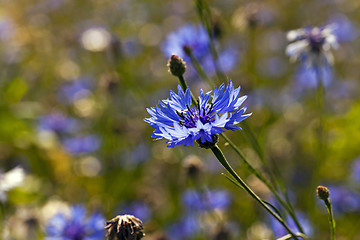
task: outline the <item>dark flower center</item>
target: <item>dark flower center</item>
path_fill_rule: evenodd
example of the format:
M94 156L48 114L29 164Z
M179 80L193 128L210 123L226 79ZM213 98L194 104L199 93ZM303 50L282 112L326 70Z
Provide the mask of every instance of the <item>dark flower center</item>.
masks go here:
M205 124L214 121L212 109L213 109L213 105L212 103L208 104L207 103L205 107L200 108L199 100L196 107L197 108L190 108L187 104L187 110L180 112L177 111L177 115L179 116L180 120L180 125L188 128L192 128L196 127L196 124L199 119L203 124Z
M68 238L74 240L83 240L85 236L85 232L83 228L84 227L80 225L75 223L71 223L73 224L69 225L65 228L64 235Z
M312 50L313 51L317 53L319 53L321 50L321 48L325 42L325 38L321 32L320 29L316 28L315 28L311 30L308 35L308 39Z

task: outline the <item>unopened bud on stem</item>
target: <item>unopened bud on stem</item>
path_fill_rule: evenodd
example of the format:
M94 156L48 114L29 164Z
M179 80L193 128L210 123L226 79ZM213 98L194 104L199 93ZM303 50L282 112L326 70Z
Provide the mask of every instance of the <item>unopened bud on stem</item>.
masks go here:
M181 58L178 56L173 54L169 59L168 62L167 66L169 67L169 72L173 75L179 77L180 77L184 74L186 69L186 65L182 58Z
M324 201L328 199L330 195L330 193L327 187L322 186L318 186L317 189L317 194L320 199L324 200Z

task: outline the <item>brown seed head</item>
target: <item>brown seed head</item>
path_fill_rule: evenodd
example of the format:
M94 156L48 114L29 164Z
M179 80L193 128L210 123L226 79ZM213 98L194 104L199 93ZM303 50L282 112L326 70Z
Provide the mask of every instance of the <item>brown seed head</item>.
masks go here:
M317 194L319 198L325 201L326 200L329 198L330 193L327 187L322 186L318 186L316 192L317 190Z
M110 220L106 221L106 224L105 228L107 231L106 236L107 240L139 240L145 236L143 228L143 224L141 220L137 218L132 215L119 215L114 218Z
M188 177L196 181L197 180L199 179L202 172L203 172L204 166L203 162L201 160L198 156L194 155L190 155L186 157L183 162L183 169L184 169L187 176Z

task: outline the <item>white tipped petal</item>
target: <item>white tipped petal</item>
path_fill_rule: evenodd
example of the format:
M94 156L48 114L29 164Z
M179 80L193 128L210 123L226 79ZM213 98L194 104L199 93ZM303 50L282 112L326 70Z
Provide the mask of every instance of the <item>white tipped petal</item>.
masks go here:
M308 48L309 44L307 40L302 40L295 42L288 45L286 49L286 54L289 56L297 56L302 52L303 52Z

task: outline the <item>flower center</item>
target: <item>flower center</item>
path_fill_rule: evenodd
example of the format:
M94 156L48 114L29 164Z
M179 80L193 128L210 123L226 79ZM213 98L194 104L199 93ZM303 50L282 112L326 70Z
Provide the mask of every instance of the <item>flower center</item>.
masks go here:
M325 43L325 38L321 32L320 29L316 28L315 28L311 30L308 36L308 39L312 49L314 52L319 53L323 44Z
M197 107L195 108L190 108L187 104L187 110L180 112L177 111L177 115L179 116L180 120L180 125L188 128L192 128L196 127L196 124L199 119L204 125L205 123L214 122L212 108L213 110L213 105L212 103L208 104L207 103L205 107L200 108L200 105L198 100Z
M65 228L64 235L68 238L74 240L83 240L85 236L85 232L84 231L83 226L79 225L80 224L76 224L72 223L74 224L69 225Z

